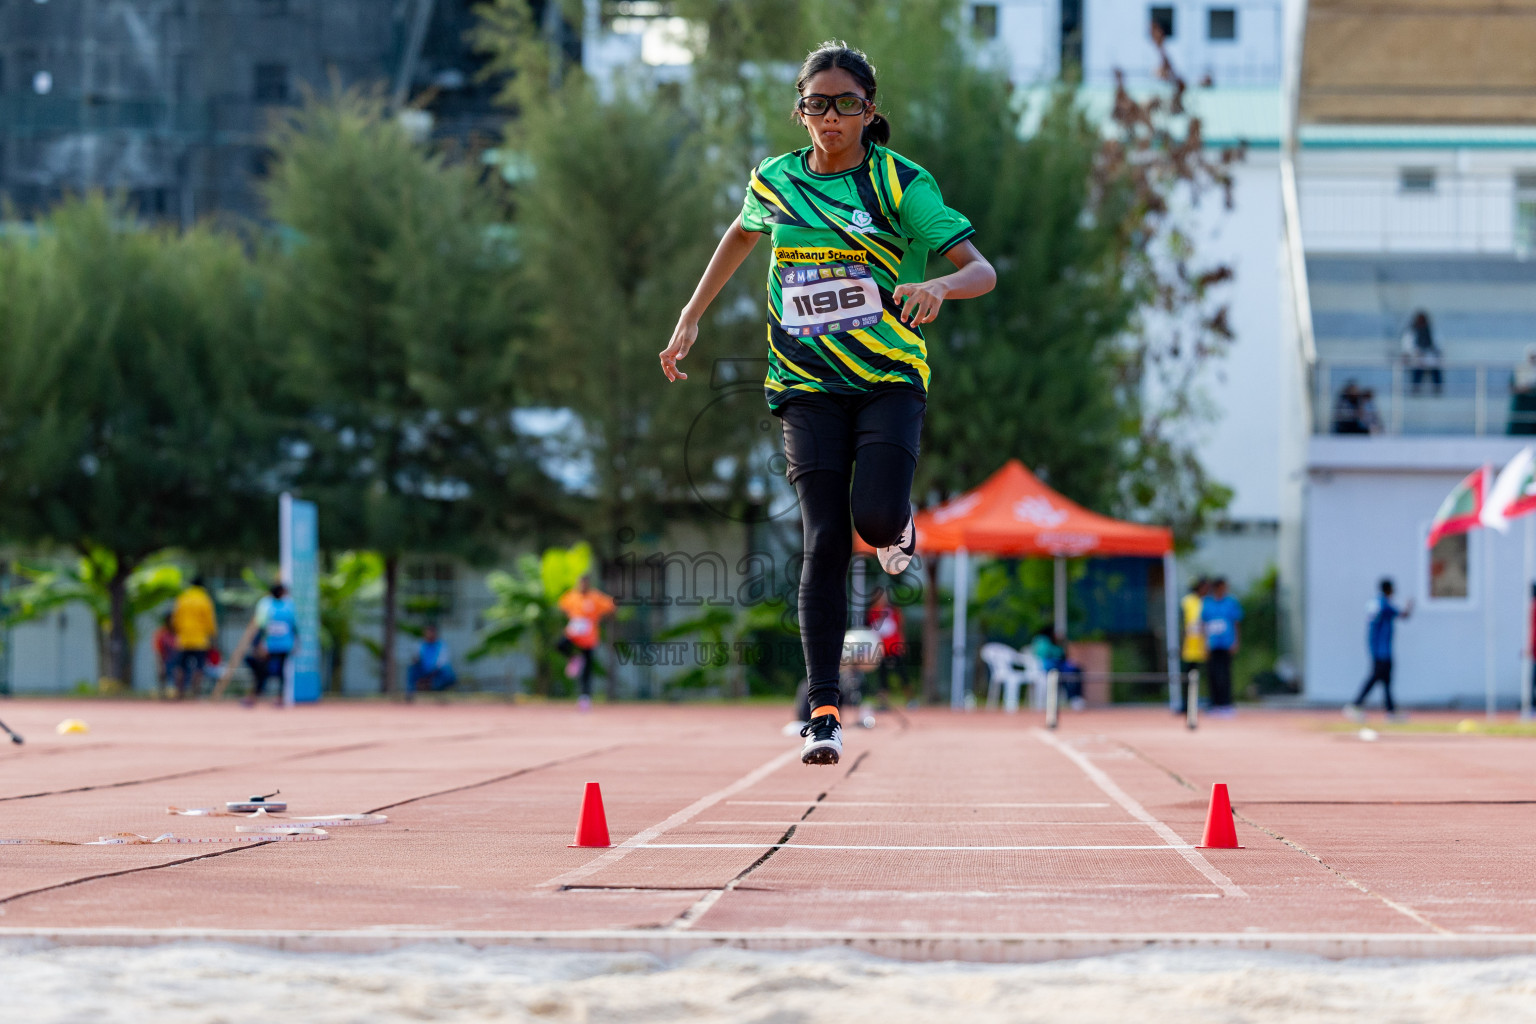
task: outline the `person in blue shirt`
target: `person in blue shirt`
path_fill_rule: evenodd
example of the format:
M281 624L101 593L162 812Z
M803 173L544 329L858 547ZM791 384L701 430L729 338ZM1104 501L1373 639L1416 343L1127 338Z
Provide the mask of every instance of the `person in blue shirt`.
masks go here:
M416 658L408 668L406 684L406 700L412 700L418 687L424 685L431 691L441 691L456 684L456 677L447 648L440 639L436 626L428 624L424 629Z
M283 684L287 661L296 648L298 637L296 610L285 585L279 581L257 603L247 636L247 643L256 634L255 646L245 660L254 677L253 690L241 703L252 708L260 698L268 680L277 680L276 702L280 707L284 701Z
M1231 715L1233 708L1232 659L1240 643L1240 624L1244 614L1240 601L1229 595L1227 580L1219 577L1212 582L1211 592L1202 602L1201 619L1207 641L1207 671L1210 687L1210 707L1212 712L1219 715Z
M1411 599L1401 609L1393 603L1394 583L1389 577L1380 580L1378 596L1367 604L1368 625L1367 639L1372 665L1371 672L1355 700L1343 708L1345 716L1357 721L1363 721L1364 715L1362 705L1378 681L1383 687L1385 709L1389 718L1396 719L1397 715L1392 693L1394 627L1397 619L1407 620L1412 613L1413 603Z

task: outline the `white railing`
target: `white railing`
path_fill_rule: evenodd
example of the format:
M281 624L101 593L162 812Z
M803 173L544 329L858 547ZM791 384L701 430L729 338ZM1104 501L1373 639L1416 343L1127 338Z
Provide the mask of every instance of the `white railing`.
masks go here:
M1519 196L1513 178L1436 176L1432 188L1422 191L1404 190L1395 176L1353 177L1308 175L1304 169L1298 182L1302 225L1307 252L1386 252L1507 254L1530 250L1530 227L1522 229ZM1528 199L1532 215L1536 215L1536 205Z
M1449 363L1438 368L1414 367L1400 360L1369 361L1319 361L1313 402L1315 433L1443 436L1536 434L1536 390L1520 393L1514 389L1514 368L1508 363ZM1346 397L1351 384L1357 397Z

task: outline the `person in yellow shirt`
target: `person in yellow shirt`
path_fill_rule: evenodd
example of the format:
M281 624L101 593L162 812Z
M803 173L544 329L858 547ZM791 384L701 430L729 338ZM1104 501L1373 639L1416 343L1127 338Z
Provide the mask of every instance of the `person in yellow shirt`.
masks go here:
M593 660L600 638L601 620L614 612L616 605L610 596L590 586L589 576L583 575L575 587L560 596L556 604L569 618L558 648L570 658L566 670L568 677L580 679L580 695L577 703L581 710L589 710L591 705L591 683Z
M176 636L177 651L174 678L177 700L185 699L189 686L193 696L197 695L208 664L209 656L217 638L217 621L213 603L202 576L198 574L177 597L171 614L172 628Z
M1181 601L1183 633L1179 692L1171 702L1178 714L1185 714L1185 698L1189 673L1194 670L1203 670L1208 657L1208 645L1202 617L1204 601L1211 588L1209 578L1201 576L1192 584L1189 592Z

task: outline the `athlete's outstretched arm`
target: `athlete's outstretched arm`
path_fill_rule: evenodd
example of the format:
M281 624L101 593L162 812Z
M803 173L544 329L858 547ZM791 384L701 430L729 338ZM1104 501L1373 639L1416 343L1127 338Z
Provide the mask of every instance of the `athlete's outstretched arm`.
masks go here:
M996 274L994 268L969 240L957 244L945 254L957 269L953 273L923 283L898 285L893 294L899 303L905 298L902 308L902 321L920 326L935 319L945 299L961 299L981 296L993 290L996 284Z
M669 381L687 378L687 374L677 368L677 361L686 356L697 339L699 321L709 306L755 246L760 236L760 232L748 232L742 227L739 214L725 232L690 300L683 310L668 345L659 355L662 368Z

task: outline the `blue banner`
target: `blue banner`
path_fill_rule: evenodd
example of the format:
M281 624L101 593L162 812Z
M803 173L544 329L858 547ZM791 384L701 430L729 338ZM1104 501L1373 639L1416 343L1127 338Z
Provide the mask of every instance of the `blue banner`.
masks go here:
M284 493L280 502L281 576L289 588L297 619L298 645L288 663L285 682L285 703L318 701L321 694L318 519L317 506L312 502L295 499Z

